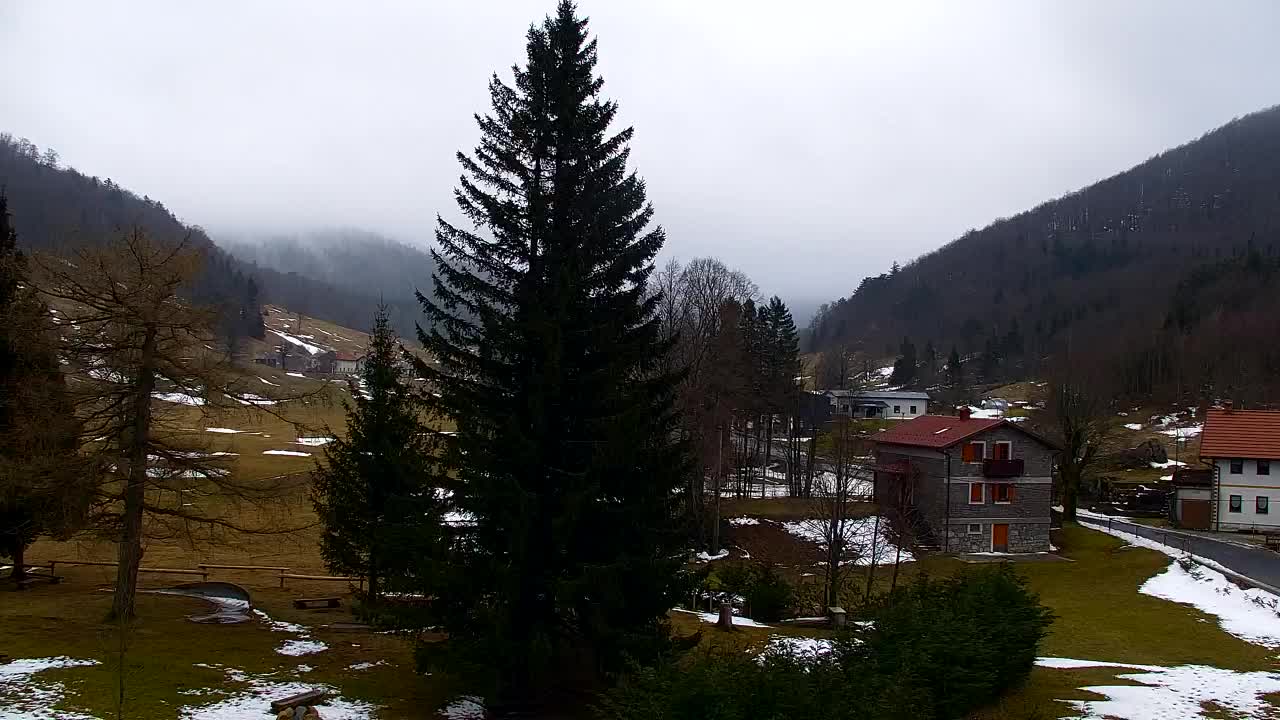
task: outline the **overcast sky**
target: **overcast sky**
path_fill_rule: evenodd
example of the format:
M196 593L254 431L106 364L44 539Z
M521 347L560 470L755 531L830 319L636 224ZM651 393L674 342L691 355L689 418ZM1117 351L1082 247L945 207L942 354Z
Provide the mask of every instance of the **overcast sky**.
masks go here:
M1112 174L1240 115L1280 102L1280 2L1084 2L765 2L686 0L582 0L598 40L606 95L620 101L622 122L636 126L632 157L669 238L664 256L715 255L749 273L764 290L806 304L848 294L861 277L931 250L964 232ZM431 240L435 213L458 218L450 195L459 171L452 154L478 141L472 114L487 110L487 77L523 60L524 30L553 9L553 0L369 2L296 1L180 2L0 0L0 129L59 150L64 162L161 200L185 221L219 232L289 232L329 226L356 226L420 244Z

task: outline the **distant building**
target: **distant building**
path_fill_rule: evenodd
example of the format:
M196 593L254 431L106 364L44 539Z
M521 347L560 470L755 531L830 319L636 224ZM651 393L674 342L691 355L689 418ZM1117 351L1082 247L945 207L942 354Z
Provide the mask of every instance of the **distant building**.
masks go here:
M1209 501L1213 528L1219 530L1253 530L1270 531L1280 529L1280 507L1275 514L1270 511L1270 499L1280 499L1280 411L1235 410L1229 401L1221 407L1208 410L1201 436L1200 459L1212 466L1213 479Z
M359 373L363 368L363 356L358 356L352 353L344 352L337 352L335 354L332 372L336 374L350 375Z
M904 422L874 436L876 501L922 545L936 545L945 552L1002 552L1023 553L1048 551L1053 467L1058 450L1052 443L1004 419L972 418L968 408L961 408L959 416L923 416Z
M827 390L824 395L828 398L832 414L855 418L872 419L910 419L924 415L928 412L929 394L922 392L888 390L884 391Z
M326 351L306 357L305 370L309 372L324 374L330 374L335 372L335 366L337 353L333 351Z
M261 354L253 359L253 363L275 368L280 367L280 356L276 353L272 353L268 354Z

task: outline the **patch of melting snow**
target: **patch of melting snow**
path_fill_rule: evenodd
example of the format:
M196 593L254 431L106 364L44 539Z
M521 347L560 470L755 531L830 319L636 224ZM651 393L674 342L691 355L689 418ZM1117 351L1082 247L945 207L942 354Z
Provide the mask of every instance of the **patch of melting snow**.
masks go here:
M701 551L694 556L701 562L705 562L723 559L729 556L729 549L723 549L714 555L709 554L705 551Z
M291 456L298 457L310 457L311 453L289 450L266 450L261 454L268 455Z
M248 432L246 431L228 428L216 427L208 427L204 429L207 432L225 434L238 434Z
M95 720L93 716L52 708L64 698L66 690L64 683L56 681L41 681L32 677L38 673L48 670L92 666L100 664L98 660L70 658L64 655L44 658L18 659L0 665L0 720Z
M825 638L820 638L772 635L762 654L773 653L796 655L822 655L832 652L834 645L832 640Z
M1149 463L1150 467L1154 469L1167 469L1173 467L1187 466L1186 462L1175 460L1168 460L1162 463L1152 462Z
M206 404L205 399L178 392L153 392L152 397L157 400L191 406L202 406Z
M280 386L275 383L269 381L264 378L260 377L258 379L263 383L269 386L278 387Z
M361 671L389 664L384 660L379 660L374 662L368 662L368 661L356 663L348 666L348 670Z
M1217 617L1223 630L1243 640L1269 648L1280 648L1280 597L1260 589L1241 589L1213 566L1222 567L1214 561L1183 553L1176 548L1130 533L1098 526L1090 527L1114 536L1136 546L1156 550L1174 558L1186 558L1172 562L1164 572L1147 580L1138 590L1144 594L1197 608L1203 612Z
M276 652L281 655L296 657L318 653L328 649L328 644L314 639L310 635L310 628L302 625L275 620L259 609L254 609L253 613L259 617L272 631L293 633L299 637L284 642L276 648Z
M858 565L870 565L872 560L871 546L876 532L876 516L847 521L845 531L846 546L852 551L858 550L862 551L852 564ZM825 523L819 520L803 520L780 523L789 534L820 545L825 543ZM897 547L887 539L888 523L882 520L879 524L879 536L876 540L875 560L877 564L892 563L897 557ZM901 555L901 562L912 562L916 558L904 548Z
M289 656L300 656L318 653L328 649L328 645L323 642L309 639L296 639L286 641L275 649L278 654Z
M1263 695L1280 691L1280 674L1260 671L1242 672L1199 665L1169 667L1077 660L1066 658L1037 658L1037 665L1048 668L1069 669L1096 667L1111 667L1132 669L1138 672L1119 674L1117 679L1139 684L1087 686L1080 690L1104 696L1105 700L1062 700L1081 714L1077 717L1091 719L1116 718L1122 720L1144 720L1148 718L1208 718L1206 703L1235 717L1259 718L1272 716L1272 706L1264 700Z
M291 335L272 329L268 328L268 331L274 333L285 341L303 348L311 355L318 354L322 352L321 348Z
M298 437L295 442L296 444L308 446L321 446L332 442L335 438L324 436L318 436L316 437Z
M739 518L730 518L728 521L731 526L738 526L759 525L761 521L757 518L747 517L741 517Z
M313 667L305 664L301 664L296 667L296 672L301 673L308 673L313 671L314 669Z
M299 378L305 378L306 376L304 374L295 372L286 372L286 375L289 376Z
M481 698L474 696L462 696L440 710L438 715L449 720L486 720L486 711Z
M673 608L673 612L677 612L696 615L703 621L714 624L718 622L718 616L716 613L693 611L681 608ZM771 626L757 622L749 618L742 617L734 615L733 618L733 624L737 626L763 628L769 628Z
M1143 428L1142 424L1138 423L1128 423L1123 426L1127 429L1134 431L1141 431Z
M194 666L222 670L231 682L246 684L245 688L229 694L225 699L199 706L187 706L180 709L180 717L186 720L261 720L264 716L264 711L273 700L313 690L324 690L329 696L321 707L322 715L326 720L369 720L377 707L367 702L346 699L338 695L338 689L327 684L298 682L281 682L270 679L268 675L254 675L235 669L215 665L197 664Z

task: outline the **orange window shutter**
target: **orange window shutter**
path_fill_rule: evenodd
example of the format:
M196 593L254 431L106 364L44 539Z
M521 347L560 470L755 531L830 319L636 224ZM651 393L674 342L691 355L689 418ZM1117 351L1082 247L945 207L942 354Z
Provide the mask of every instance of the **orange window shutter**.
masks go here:
M975 462L975 445L971 443L966 443L962 449L962 458L963 462Z
M1008 498L1010 502L1014 501L1016 498L1016 486L1012 485L1008 485Z

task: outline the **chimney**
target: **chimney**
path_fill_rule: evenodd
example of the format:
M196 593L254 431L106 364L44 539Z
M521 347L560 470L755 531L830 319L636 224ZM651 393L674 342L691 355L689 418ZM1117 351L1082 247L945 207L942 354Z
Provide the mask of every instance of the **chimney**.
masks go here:
M971 416L971 411L969 406L965 405L960 407L958 413L959 418L963 421L969 421Z
M1230 414L1233 410L1233 401L1228 399L1223 401L1223 408L1225 413Z

